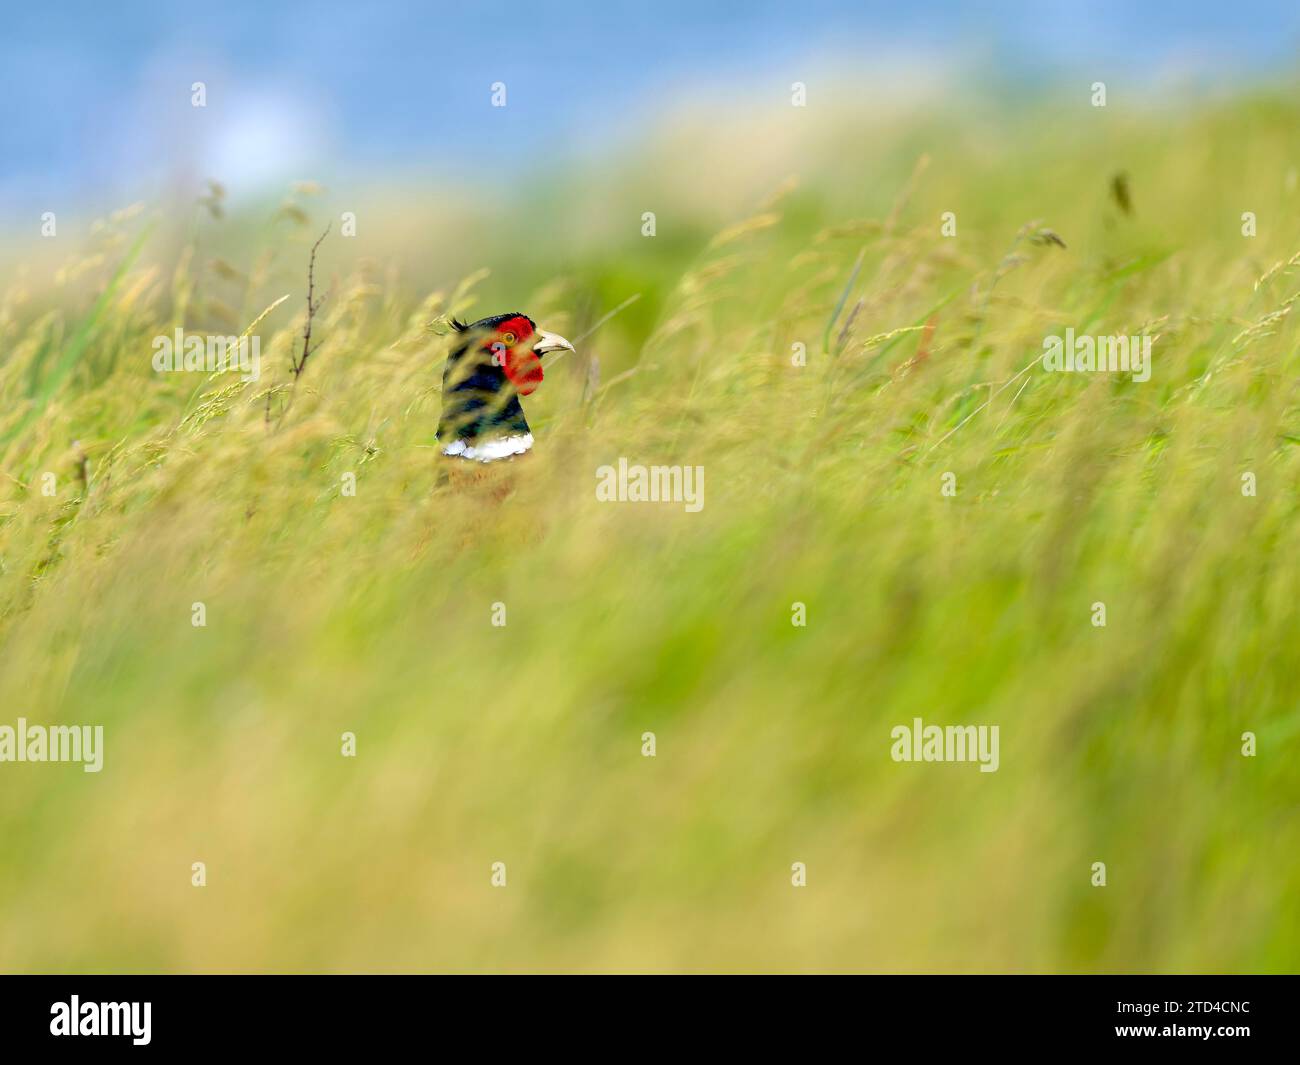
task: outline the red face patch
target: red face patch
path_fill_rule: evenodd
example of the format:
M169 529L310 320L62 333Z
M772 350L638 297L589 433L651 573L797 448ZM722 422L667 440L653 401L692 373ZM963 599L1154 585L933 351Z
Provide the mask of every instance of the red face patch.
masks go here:
M496 337L488 343L498 355L497 362L520 394L529 396L543 381L543 370L541 360L532 349L533 324L526 317L516 316L498 326Z

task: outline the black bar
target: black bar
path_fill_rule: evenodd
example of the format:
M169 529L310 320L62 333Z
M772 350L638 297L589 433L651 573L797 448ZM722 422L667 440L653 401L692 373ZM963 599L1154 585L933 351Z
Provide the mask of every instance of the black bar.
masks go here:
M112 1046L134 1053L218 1052L257 1049L396 1051L416 1040L432 1048L477 1041L488 1056L518 1040L534 1051L561 1044L611 1051L662 1043L664 1048L750 1042L812 1049L828 1039L871 1052L902 1045L925 1057L935 1050L987 1052L1120 1049L1129 1044L1137 1053L1200 1050L1217 1056L1295 1053L1295 977L1225 976L872 976L829 979L690 977L679 979L572 977L365 976L5 976L0 997L0 1028L7 1059L15 1050L99 1052ZM71 1016L74 995L80 1016L78 1034L51 1034ZM127 1034L81 1034L114 1023Z

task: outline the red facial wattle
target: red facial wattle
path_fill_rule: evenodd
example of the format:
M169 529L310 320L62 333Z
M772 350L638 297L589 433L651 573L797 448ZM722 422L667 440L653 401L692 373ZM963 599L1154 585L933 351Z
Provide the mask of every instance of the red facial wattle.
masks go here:
M507 376L521 395L529 395L541 384L544 375L540 358L530 348L525 350L508 349L503 359L503 368Z
M493 346L500 345L504 348L498 361L505 374L521 395L530 395L543 381L543 370L541 360L532 348L533 326L527 318L518 317L509 320L498 327L497 337L493 341Z

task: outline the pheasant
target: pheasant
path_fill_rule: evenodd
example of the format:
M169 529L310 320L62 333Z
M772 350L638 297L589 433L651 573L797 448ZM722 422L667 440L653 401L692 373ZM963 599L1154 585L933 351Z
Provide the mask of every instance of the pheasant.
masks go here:
M485 318L468 325L451 319L458 338L446 362L443 378L442 409L437 435L442 455L484 463L511 458L531 450L534 439L518 397L531 394L543 381L542 356L558 351L574 349L568 340L558 335L538 329L534 321L524 314L512 313Z

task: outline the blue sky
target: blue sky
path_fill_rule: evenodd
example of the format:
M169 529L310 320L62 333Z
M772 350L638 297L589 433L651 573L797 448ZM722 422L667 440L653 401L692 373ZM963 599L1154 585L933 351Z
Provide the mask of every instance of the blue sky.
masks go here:
M1258 76L1293 77L1300 67L1300 3L1290 2L1013 2L980 4L760 0L722 4L691 0L502 3L467 0L452 4L365 0L350 4L249 2L195 3L45 3L7 12L0 40L0 209L7 213L60 199L101 207L157 194L168 185L216 175L245 190L305 177L499 176L506 158L535 154L552 162L617 143L666 101L689 101L692 86L755 93L827 72L953 65L996 71L998 78L1028 83L1073 77L1122 77L1141 86L1172 70L1210 86ZM507 83L508 107L491 109L488 88L494 80ZM190 84L206 83L208 107L191 107Z

